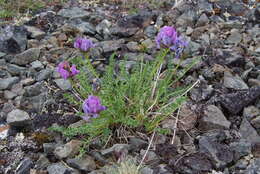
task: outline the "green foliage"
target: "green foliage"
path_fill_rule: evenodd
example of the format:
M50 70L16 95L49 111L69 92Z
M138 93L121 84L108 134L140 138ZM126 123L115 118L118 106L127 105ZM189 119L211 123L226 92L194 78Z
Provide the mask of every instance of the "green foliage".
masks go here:
M127 159L124 161L120 162L120 163L106 168L106 174L139 174L141 173L140 170L136 164L135 160L133 159Z
M93 90L93 82L88 78L91 74L92 71L90 71L85 67L89 67L89 60L78 58L72 59L72 63L77 65L81 72L79 75L75 76L73 88L75 92L72 94L66 94L66 97L69 101L78 106L78 110L81 111L83 101L78 100L78 97L75 97L75 93L83 99L85 99L90 95L95 95L100 97L103 105L105 105L108 109L101 112L99 117L91 120L91 122L76 128L52 128L52 130L62 132L65 136L86 135L91 139L98 136L102 136L102 138L107 139L113 132L113 131L121 126L134 129L141 129L147 132L151 132L155 130L168 135L169 130L159 128L160 123L171 115L175 111L186 101L186 96L184 95L190 87L174 88L173 85L197 62L194 62L180 73L177 73L178 66L174 68L171 66L167 68L163 68L168 50L166 49L159 52L158 56L152 61L145 61L142 57L128 73L125 61L119 65L115 58L117 54L113 54L110 58L109 64L101 78L100 83L100 88L97 90Z

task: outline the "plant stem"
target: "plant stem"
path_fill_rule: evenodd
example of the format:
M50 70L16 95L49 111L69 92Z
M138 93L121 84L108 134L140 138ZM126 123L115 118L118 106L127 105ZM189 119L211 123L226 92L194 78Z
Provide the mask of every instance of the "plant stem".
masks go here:
M99 78L99 77L91 63L88 53L83 53L85 58L86 58L87 64L87 66L89 70L95 77L95 78Z

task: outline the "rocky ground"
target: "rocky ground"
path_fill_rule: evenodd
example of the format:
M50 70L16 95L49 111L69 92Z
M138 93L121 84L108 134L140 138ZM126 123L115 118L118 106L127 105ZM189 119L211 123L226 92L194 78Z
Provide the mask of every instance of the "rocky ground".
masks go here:
M183 68L197 56L201 56L202 60L182 79L182 84L192 84L199 79L200 83L189 92L189 101L181 108L174 145L170 143L171 138L161 134L156 134L144 162L145 167L141 170L142 174L171 174L175 173L186 174L212 173L219 174L255 174L260 173L260 30L260 4L253 0L188 0L173 9L170 3L159 9L140 8L137 12L130 14L124 9L114 5L78 3L71 1L63 5L48 7L18 26L14 26L14 21L2 24L0 30L0 173L35 174L53 174L82 173L101 174L105 172L104 167L116 161L119 153L124 153L137 158L140 162L147 148L150 135L134 137L127 137L128 143L119 142L110 147L103 148L98 146L98 142L94 142L82 158L76 158L82 143L79 139L68 139L57 133L46 130L54 124L66 126L76 126L83 123L80 117L76 116L72 106L63 97L63 93L71 90L71 84L61 78L54 69L60 61L78 56L80 52L72 47L73 40L76 36L83 34L94 40L99 45L91 51L91 56L97 69L103 70L108 58L115 50L120 56L128 55L127 66L131 66L138 55L152 56L156 50L154 40L159 28L165 25L175 26L179 32L190 42L185 54L189 56L179 65ZM175 119L169 119L161 125L165 128L176 129ZM173 62L177 64L178 60L174 58Z

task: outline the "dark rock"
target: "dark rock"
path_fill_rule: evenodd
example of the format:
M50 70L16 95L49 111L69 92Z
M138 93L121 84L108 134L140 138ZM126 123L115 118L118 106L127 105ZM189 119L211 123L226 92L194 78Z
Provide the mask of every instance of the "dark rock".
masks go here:
M196 24L198 27L204 26L208 24L209 22L209 20L206 14L202 14L199 18Z
M33 85L29 86L28 86L24 88L25 90L24 96L29 97L40 95L42 92L46 91L46 88L45 88L43 83L42 82L38 82Z
M232 113L235 114L239 113L243 108L247 106L251 103L255 101L260 95L260 87L254 87L247 90L236 92L234 93L224 94L219 97L219 100L222 106Z
M22 26L6 26L2 28L0 28L0 51L6 53L10 54L11 53L19 53L24 52L27 46L27 30Z
M16 170L16 174L30 174L30 170L33 166L33 163L31 159L29 158L25 158L18 166Z
M183 13L182 15L178 17L176 21L176 25L180 27L185 28L189 26L191 27L194 26L195 23L198 17L195 11L193 10L188 10L188 11Z
M37 60L38 60L40 53L40 49L38 48L33 48L29 49L15 56L15 58L11 60L11 64L12 63L19 65L25 65L29 64L34 61Z
M36 39L40 39L39 40L43 38L45 38L43 37L47 34L43 31L42 31L39 29L35 27L31 26L25 26L25 27L29 33L30 38Z
M141 139L135 137L131 137L129 140L129 141L131 148L132 149L137 150L137 151L141 149L146 147L147 146L147 142Z
M75 156L79 151L80 149L81 144L82 146L82 142L77 140L71 140L71 141L67 143L64 145L59 146L55 148L54 153L57 158L62 159L69 157L70 157L70 158Z
M137 27L142 28L147 26L150 25L151 21L155 20L156 18L156 14L153 12L149 11L141 10L138 14L130 15L124 18L118 20L117 26L118 25L120 27L129 28L133 28Z
M130 37L134 35L138 30L138 29L137 27L133 28L127 28L115 26L116 27L112 27L110 30L111 34L116 36L125 37Z
M211 160L208 158L206 154L202 153L196 153L189 155L182 158L177 162L169 164L174 168L174 170L175 172L180 173L190 174L201 173L206 173L210 171L214 168L212 164L211 165Z
M47 157L44 156L46 155L40 155L39 159L36 161L35 166L36 169L44 169L50 165L50 162Z
M158 30L157 29L156 27L151 25L151 26L146 27L144 31L144 32L146 35L148 37L152 39L155 38L156 35Z
M45 92L42 93L36 96L28 97L24 96L21 96L20 100L20 104L19 105L23 108L36 112L41 112L48 97L48 94Z
M233 153L228 145L225 144L224 141L226 139L226 135L221 131L217 132L210 132L206 134L199 138L199 151L208 155L214 162L214 166L219 169L219 168L223 168L232 162L233 158Z

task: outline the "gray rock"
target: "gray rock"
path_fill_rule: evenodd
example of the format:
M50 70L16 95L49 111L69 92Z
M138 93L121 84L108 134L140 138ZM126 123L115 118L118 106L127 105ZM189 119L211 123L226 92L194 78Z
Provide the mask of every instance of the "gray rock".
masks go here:
M112 23L106 19L102 20L96 27L96 30L98 34L103 35L105 39L108 39L110 34L111 34L109 28L111 27Z
M158 31L156 27L152 25L147 27L146 27L144 31L145 35L150 38L153 39L154 39Z
M46 91L46 88L45 88L43 83L42 82L38 82L33 85L29 86L28 86L24 88L25 90L24 96L29 97L33 96L37 96L41 94L42 92Z
M186 28L187 26L191 26L192 27L195 23L197 16L196 12L194 10L190 10L186 12L185 12L180 16L178 17L176 21L176 25L181 27Z
M70 174L71 172L72 171L61 163L55 163L47 167L47 170L49 174Z
M8 113L7 118L7 123L12 126L18 127L27 125L29 124L31 119L30 118L28 113L24 111L19 109L16 109Z
M230 147L234 154L234 161L236 161L240 159L240 158L249 154L251 154L251 143L246 141L247 140L242 140L244 139L240 140L239 142L234 142L230 144Z
M256 131L247 120L248 119L244 118L240 126L239 132L241 135L241 137L249 142L254 143L259 143L260 141L260 137Z
M15 58L11 60L11 64L12 63L19 65L26 65L38 59L40 54L40 49L38 48L32 48L30 49L29 49L15 56Z
M78 158L69 159L66 161L68 165L72 167L85 172L89 172L94 170L96 169L96 165L92 157L86 155L82 156L84 157Z
M48 155L52 153L53 153L53 152L55 149L57 145L58 144L52 143L43 143L43 147L44 153Z
M237 75L233 76L230 72L226 71L224 73L224 80L223 85L227 88L236 89L234 90L239 90L248 89L248 87L246 83Z
M38 28L31 26L25 26L25 27L29 33L31 38L37 39L41 39L45 37L44 36L46 35L46 33Z
M0 79L0 83L1 81L0 86L0 90L8 89L12 87L12 85L13 85L19 81L19 78L17 77L9 77L11 78Z
M248 78L248 84L250 87L259 86L260 86L260 79L258 80L259 79L254 79L250 78L249 80Z
M221 105L225 108L230 112L234 114L236 114L240 112L243 108L257 99L260 95L260 87L254 87L247 90L243 91L221 95L218 99Z
M21 97L20 99L19 97L19 101L18 101L20 106L26 109L30 110L34 110L36 112L41 112L46 102L47 98L51 98L49 97L47 92L44 92L40 94L39 95L30 97L22 96Z
M260 111L257 107L253 106L249 106L245 108L244 107L243 113L243 117L250 121L255 118L259 116L260 116Z
M13 64L8 64L7 67L8 72L12 75L15 76L16 75L20 75L25 73L26 69L26 68Z
M138 152L138 150L146 147L148 143L145 141L139 138L133 137L132 136L129 140L129 141L131 148L132 149L137 150Z
M204 0L199 0L197 5L198 7L199 14L200 13L204 13L202 12L211 13L213 12L213 8L212 3L210 3Z
M31 64L32 68L38 71L43 69L44 67L44 65L40 62L42 61L37 60L35 62L34 60Z
M82 144L82 142L77 140L72 140L64 145L59 146L55 148L54 153L57 158L62 159L69 157L69 158L73 157L79 152L80 148L80 147Z
M140 169L140 174L152 174L153 172L154 171L150 168L146 166L146 167Z
M76 30L77 30L82 33L89 35L94 35L96 33L96 29L93 24L92 24L88 22L83 21L80 19L73 19L75 20L71 20L68 24L70 27Z
M235 29L234 28L231 32L230 36L227 38L227 43L232 44L236 44L240 43L242 39L242 35L239 30Z
M52 70L48 68L46 69L44 69L37 73L36 76L36 81L39 81L37 82L42 81L48 79L50 77L51 77L53 70Z
M114 144L113 146L107 149L102 150L101 153L103 155L108 155L114 153L115 151L119 151L125 149L128 151L130 149L130 145L126 144Z
M17 94L11 91L7 90L5 90L4 93L4 97L9 100L10 99L12 99L17 96Z
M206 14L203 13L199 18L196 24L198 27L204 26L208 24L209 22L209 20Z
M25 50L27 46L27 33L26 29L22 26L11 26L9 25L5 27L0 29L0 51L6 53L19 53L25 51Z
M0 58L4 57L6 54L7 53L0 52ZM1 63L1 65L2 65L2 64Z
M111 34L116 36L123 37L130 37L134 35L139 29L136 27L132 28L128 28L116 26L114 28L113 26L110 30Z
M126 47L130 50L128 51L136 52L140 50L140 47L137 42L130 41L132 42L128 42L126 45Z
M69 80L61 79L55 79L54 81L60 89L65 90L69 90L73 87L72 86Z
M118 39L120 40L116 40L104 41L100 42L99 44L103 50L104 53L107 53L116 51L120 48L123 43L124 45L125 40L123 39Z
M256 158L252 160L254 161L249 165L245 171L246 174L256 174L260 173L260 158Z
M66 9L62 9L58 12L58 16L59 15L63 17L72 19L75 18L84 18L89 16L90 14L90 13L86 11L82 8L76 7L71 7L73 8Z
M36 162L35 165L35 169L39 169L37 170L42 169L43 169L47 168L50 164L50 162L46 156L42 154L41 154L39 158Z
M30 169L33 167L33 163L31 159L29 158L25 158L18 166L16 170L16 174L28 174L30 173Z
M213 105L208 105L205 110L201 120L200 121L199 128L203 129L204 130L221 129L229 129L231 124L226 118L222 112L219 108Z

